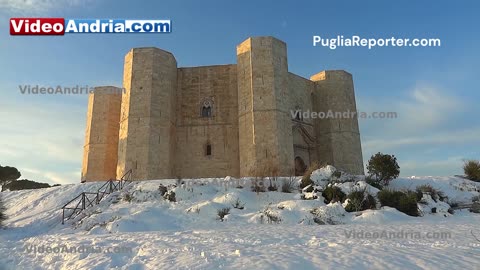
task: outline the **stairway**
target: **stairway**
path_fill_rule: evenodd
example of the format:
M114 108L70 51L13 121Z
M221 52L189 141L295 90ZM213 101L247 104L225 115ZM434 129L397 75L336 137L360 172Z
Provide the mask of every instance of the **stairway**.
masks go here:
M132 176L132 168L122 176L120 180L109 180L104 183L96 192L83 192L65 204L62 208L62 224L65 224L65 221L76 217L86 209L95 205L99 204L102 199L103 199L113 192L121 190L127 185L133 181Z

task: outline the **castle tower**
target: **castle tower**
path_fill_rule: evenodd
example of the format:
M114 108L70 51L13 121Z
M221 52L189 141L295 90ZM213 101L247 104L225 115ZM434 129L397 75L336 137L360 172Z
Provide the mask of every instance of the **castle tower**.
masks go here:
M89 95L87 118L87 123L83 159L81 182L115 179L116 175L118 139L119 125L121 102L122 97L120 88L108 86L106 87L95 87L94 92Z
M353 117L341 118L326 118L322 119L318 118L314 120L314 127L317 140L317 154L321 163L327 163L354 174L363 174L364 172L359 129L357 116ZM332 70L321 72L312 76L310 79L315 82L315 88L312 94L312 105L313 111L326 113L330 111L333 113L349 111L356 112L356 105L352 75L342 70Z
M251 176L253 168L263 168L270 165L269 162L273 162L273 166L278 167L280 175L288 175L293 167L293 151L291 118L288 106L287 87L288 69L286 43L272 37L254 37L246 40L237 46L237 62L239 141L240 176Z
M175 143L175 92L177 84L177 62L171 53L155 48L137 48L129 51L125 57L123 85L126 91L122 98L119 139L118 154L117 177L121 177L127 170L132 169L134 179L138 180L167 178L172 177L173 169L173 158Z

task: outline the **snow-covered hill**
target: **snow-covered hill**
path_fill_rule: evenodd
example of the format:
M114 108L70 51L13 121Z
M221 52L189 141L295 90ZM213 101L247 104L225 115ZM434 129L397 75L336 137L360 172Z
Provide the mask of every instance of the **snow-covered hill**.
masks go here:
M275 191L255 193L250 190L247 179L242 179L243 186L228 176L224 179L186 179L184 184L174 187L176 180L162 180L134 182L121 191L112 194L99 204L64 225L61 224L61 206L83 191L96 191L102 183L75 184L45 189L8 192L1 193L7 209L6 229L0 230L0 269L219 269L333 269L478 269L480 262L480 215L462 211L451 214L425 212L423 217L410 217L390 207L354 213L347 213L340 203L325 204L322 198L315 200L302 200L300 192L286 193ZM474 197L479 195L480 184L456 177L413 177L396 179L391 184L392 189L414 189L419 185L428 184L440 190L449 197L449 202L470 203ZM374 196L378 190L360 181L336 184L347 193L357 187L366 186ZM175 192L176 202L165 200L158 189L161 184ZM323 217L338 225L318 225L318 217L311 213L313 209ZM225 216L221 215L221 209L225 209Z

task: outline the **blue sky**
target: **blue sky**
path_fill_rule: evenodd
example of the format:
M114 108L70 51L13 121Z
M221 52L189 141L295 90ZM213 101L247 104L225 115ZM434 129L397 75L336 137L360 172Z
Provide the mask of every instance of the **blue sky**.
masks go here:
M18 84L61 85L122 85L123 56L133 47L155 46L171 52L175 55L179 66L190 66L236 63L235 46L250 36L270 35L285 41L288 47L289 70L305 77L326 69L345 69L354 75L357 106L360 111L397 111L398 119L360 120L363 153L365 162L375 152L393 153L398 157L402 175L446 175L461 174L462 159L480 158L480 93L478 83L480 36L478 31L480 4L475 1L463 1L455 4L449 1L406 1L397 4L390 1L138 1L104 1L0 0L0 92L0 165L16 166L22 173L22 177L44 182L65 184L78 182L80 177L86 115L87 96L50 96L20 95ZM9 36L8 19L12 17L117 18L146 19L172 19L172 34L81 34L52 37ZM356 35L369 38L441 38L442 47L389 47L372 49L348 47L333 49L312 46L312 35L328 37Z

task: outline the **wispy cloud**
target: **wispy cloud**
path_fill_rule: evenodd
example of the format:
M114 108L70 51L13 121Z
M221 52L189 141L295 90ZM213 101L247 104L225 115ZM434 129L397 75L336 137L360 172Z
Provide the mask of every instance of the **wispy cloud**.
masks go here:
M439 87L424 83L421 83L412 88L405 97L400 99L396 98L387 98L377 99L373 98L365 99L359 98L359 110L364 111L374 111L397 112L398 118L381 120L377 119L371 120L366 120L361 123L367 132L372 134L380 132L384 135L413 134L418 134L422 132L449 125L453 119L465 112L468 102L457 97L454 93L444 90Z
M469 153L463 153L464 149L470 147L480 147L480 121L475 117L476 111L471 101L462 99L456 93L431 84L421 83L412 88L403 98L384 98L380 100L365 100L359 99L359 111L393 111L398 113L398 119L376 119L360 121L363 155L366 163L372 154L379 152L394 154L399 158L402 175L411 175L430 174L434 175L460 173L461 161ZM443 159L439 154L452 156Z

